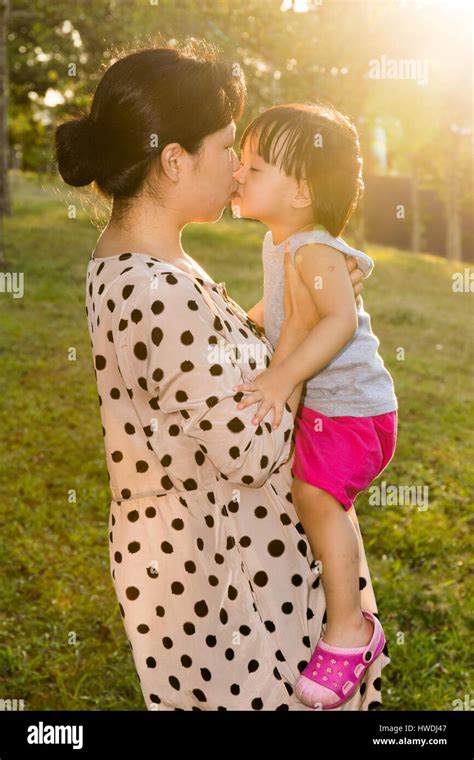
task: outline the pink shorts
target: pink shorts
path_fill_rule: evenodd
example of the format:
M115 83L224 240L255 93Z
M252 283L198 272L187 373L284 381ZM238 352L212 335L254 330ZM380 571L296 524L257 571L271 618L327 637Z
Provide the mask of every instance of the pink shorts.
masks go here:
M295 421L295 453L291 474L300 480L317 487L332 495L348 511L352 506L357 495L366 489L371 483L387 466L394 455L397 437L397 411L370 417L354 417L350 416L328 417L300 404Z

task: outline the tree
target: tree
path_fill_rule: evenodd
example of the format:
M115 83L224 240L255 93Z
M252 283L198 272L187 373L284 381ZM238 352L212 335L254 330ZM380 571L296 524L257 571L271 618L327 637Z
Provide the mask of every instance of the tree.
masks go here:
M8 185L8 156L7 133L7 64L6 41L6 33L9 10L9 0L0 0L0 265L5 266L4 245L4 226L3 222L4 216L10 212L10 207Z

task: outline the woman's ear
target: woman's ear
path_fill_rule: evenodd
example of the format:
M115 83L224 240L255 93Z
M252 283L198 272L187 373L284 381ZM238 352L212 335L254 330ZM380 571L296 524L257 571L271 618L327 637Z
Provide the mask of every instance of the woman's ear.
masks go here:
M179 176L182 169L182 164L184 156L184 150L179 143L171 143L166 145L161 152L160 161L162 171L171 181L176 182L179 180Z
M305 208L312 205L311 195L308 182L303 178L297 185L296 191L291 205L295 208Z

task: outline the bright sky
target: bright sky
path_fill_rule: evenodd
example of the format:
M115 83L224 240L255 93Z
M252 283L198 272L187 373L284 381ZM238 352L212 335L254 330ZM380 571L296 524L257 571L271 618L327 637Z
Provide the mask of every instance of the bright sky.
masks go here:
M392 0L393 6L408 7L420 7L439 6L451 9L473 9L473 0ZM313 3L309 0L294 0L294 4L293 8L295 12L306 12L312 6L327 4L333 4L339 0L313 0ZM281 10L285 11L290 9L292 5L292 0L282 0ZM366 2L380 3L387 4L387 0L351 0L355 3ZM341 0L341 2L347 2L347 0Z

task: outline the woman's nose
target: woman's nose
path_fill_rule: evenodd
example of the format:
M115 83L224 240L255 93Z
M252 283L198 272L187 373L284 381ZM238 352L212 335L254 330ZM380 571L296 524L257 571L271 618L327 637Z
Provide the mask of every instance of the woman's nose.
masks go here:
M240 162L238 157L235 152L236 151L232 151L232 167L233 173L234 173L239 170L240 166Z
M236 181L241 182L243 182L243 166L239 165L238 165L236 169L233 173L233 177Z

